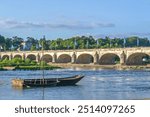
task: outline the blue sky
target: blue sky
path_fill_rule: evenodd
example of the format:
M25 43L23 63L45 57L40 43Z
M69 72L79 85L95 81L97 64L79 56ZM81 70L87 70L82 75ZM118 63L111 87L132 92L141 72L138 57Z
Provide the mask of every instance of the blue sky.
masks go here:
M0 0L0 34L7 37L18 36L25 38L31 36L37 38L41 38L44 34L49 39L55 39L60 37L65 38L80 35L91 35L95 37L100 37L104 36L117 37L138 36L145 37L150 37L150 17L149 13L150 9L150 0Z

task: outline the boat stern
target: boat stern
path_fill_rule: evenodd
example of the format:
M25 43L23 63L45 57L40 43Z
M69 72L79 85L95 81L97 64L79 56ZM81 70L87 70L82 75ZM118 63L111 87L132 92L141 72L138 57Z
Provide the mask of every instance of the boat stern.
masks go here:
M24 83L24 80L15 78L16 79L12 79L12 80L11 83L12 81L12 86L17 87L23 87Z

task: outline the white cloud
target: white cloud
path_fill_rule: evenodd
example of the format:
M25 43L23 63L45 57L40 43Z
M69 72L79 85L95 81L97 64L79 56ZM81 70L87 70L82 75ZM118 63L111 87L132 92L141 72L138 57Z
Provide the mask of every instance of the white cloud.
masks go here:
M75 22L69 23L71 22L67 23L45 23L39 22L41 23L33 22L24 22L12 20L6 20L0 19L0 28L10 29L15 28L52 28L63 29L61 28L65 29L63 28L68 29L89 29L100 28L104 28L115 27L115 24L111 23L107 23L93 22Z
M122 33L118 34L120 33L116 34L98 34L93 37L98 38L103 38L107 36L111 37L112 38L116 37L121 38L123 38L133 36L146 37L150 37L150 33L148 32L132 32L128 33L124 33L120 34Z

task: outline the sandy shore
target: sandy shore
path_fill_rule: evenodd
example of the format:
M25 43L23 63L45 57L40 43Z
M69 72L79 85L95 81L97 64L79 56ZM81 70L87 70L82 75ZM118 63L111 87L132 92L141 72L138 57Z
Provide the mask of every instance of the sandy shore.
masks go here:
M136 66L134 65L130 66L117 64L118 65L104 65L90 64L78 64L64 63L49 63L49 65L62 67L63 68L84 68L91 69L89 68L94 69L94 68L97 69L112 69L125 70L136 69L134 70L139 69L150 69L150 65L140 65Z
M15 69L15 67L2 67L7 70L11 70Z
M47 63L50 65L58 67L67 68L76 68L91 69L110 69L125 70L135 70L146 69L150 69L150 65L140 65L136 66L134 65L130 66L117 64L118 65L105 65L91 64L78 64L64 63ZM15 67L2 67L7 70L11 70L15 69Z

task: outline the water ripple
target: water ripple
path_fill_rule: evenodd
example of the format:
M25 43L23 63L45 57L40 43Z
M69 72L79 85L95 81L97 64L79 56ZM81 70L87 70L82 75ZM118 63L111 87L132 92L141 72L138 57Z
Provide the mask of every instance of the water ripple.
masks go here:
M46 70L45 72L45 76L46 78L55 77L61 77L70 76L78 74L84 74L85 78L80 81L74 88L74 86L70 87L69 86L63 87L57 87L45 88L45 99L143 99L149 97L150 97L150 72L148 71L140 70L142 71L136 70L121 71L119 70L102 70L74 69L59 69L55 70ZM16 77L27 78L40 78L42 75L42 71L38 70L39 71L0 71L0 99L42 99L42 94L43 88L35 88L24 90L16 89L11 86L11 79ZM7 93L5 93L6 91L7 89Z

